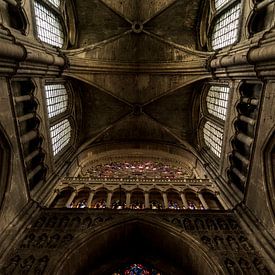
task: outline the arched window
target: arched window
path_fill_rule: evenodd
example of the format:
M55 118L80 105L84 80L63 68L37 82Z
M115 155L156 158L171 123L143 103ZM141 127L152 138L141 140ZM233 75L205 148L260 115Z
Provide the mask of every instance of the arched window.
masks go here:
M219 157L221 156L222 143L223 137L223 129L211 122L207 121L204 125L203 130L204 140L206 144L215 155Z
M63 83L50 83L45 85L45 95L50 126L50 133L52 145L53 154L54 156L58 154L64 148L70 143L72 134L72 129L71 124L68 118L70 114L69 105L69 98L68 87Z
M60 122L50 127L50 131L52 143L53 154L55 155L59 152L70 142L71 134L71 126L69 121L67 120L69 119L65 119Z
M64 29L62 23L60 7L60 0L34 0L34 11L35 15L36 27L37 36L44 42L57 47L62 48L64 44Z
M229 93L229 87L223 86L211 86L209 89L206 99L207 105L207 109L210 114L223 120L225 120L226 116L227 109L227 105Z
M53 117L66 111L68 106L68 96L66 88L64 84L60 83L58 84L50 84L45 86L46 98L48 110L48 114L49 118Z
M211 45L213 50L217 50L233 44L238 40L240 20L241 8L241 1L235 0L215 0L215 9L216 11L212 21L213 23L211 38Z
M213 84L207 87L206 92L203 96L203 103L202 110L204 118L204 123L202 129L202 134L204 142L207 148L208 148L220 159L222 149L223 135L223 130L224 124L226 117L228 101L230 89L228 86L219 84Z

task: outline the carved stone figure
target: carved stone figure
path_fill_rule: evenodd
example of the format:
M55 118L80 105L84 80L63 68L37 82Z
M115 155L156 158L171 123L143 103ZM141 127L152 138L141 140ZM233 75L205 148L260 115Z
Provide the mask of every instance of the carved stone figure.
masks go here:
M261 259L257 258L256 257L253 261L253 263L258 272L262 275L269 275L271 274L269 270L267 268L263 263Z
M209 237L205 236L201 237L202 242L208 247L208 248L213 249L215 248L213 244L211 239Z
M48 241L48 237L47 234L43 233L45 234L40 235L37 239L35 246L37 248L41 248L45 247Z
M218 227L219 225L220 230L228 230L229 228L228 224L222 219L217 219Z
M57 217L54 216L50 218L49 219L46 224L46 227L53 228L54 228L57 222Z
M181 222L178 218L174 218L173 220L172 218L172 223L176 225L181 226Z
M90 227L92 222L92 221L90 217L86 217L83 221L81 226L83 226L81 227L85 229Z
M248 274L251 275L252 273L251 264L246 260L242 258L240 258L239 263L240 266L244 274Z
M193 223L190 219L186 218L183 220L183 222L185 230L194 230L195 228Z
M47 256L45 256L43 257L39 259L38 258L37 264L34 269L35 275L42 275L44 272L46 268L49 261L49 257Z
M232 219L228 219L228 222L232 230L236 230L240 229L240 227L238 223L234 220Z
M223 250L226 249L224 242L224 239L218 236L216 236L215 235L214 240L216 244L217 249Z
M252 251L253 249L253 247L249 244L248 239L244 236L240 236L239 239L239 241L244 250L248 251Z
M4 268L3 272L5 275L9 275L13 274L13 273L18 265L21 259L22 258L18 255L15 255L15 256L11 258L9 264Z
M72 238L73 240L73 235L69 234L67 234L63 236L61 244L62 243L64 245L66 245L71 242Z
M197 230L205 230L205 226L203 221L202 220L197 218L196 220L195 218L195 223Z
M51 236L47 246L48 248L52 248L52 249L57 247L58 245L58 243L60 239L60 235L58 234L53 235Z
M32 233L26 236L25 237L20 246L20 248L29 248L32 244L35 238L35 235Z
M210 230L217 230L218 229L216 224L213 220L208 218L209 219L206 219L207 228Z
M68 225L70 220L68 216L63 216L65 217L62 217L60 221L58 226L62 228L66 228Z
M44 224L46 220L46 218L47 217L43 216L39 218L34 225L34 227L41 228Z
M231 249L235 251L238 251L239 247L238 243L236 242L235 238L234 238L230 236L228 238L227 236L227 241Z
M238 268L236 263L228 258L225 259L225 264L228 271L230 275L237 275L241 274L239 269Z
M23 275L28 274L32 267L35 261L35 259L33 255L32 255L28 257L20 264L21 272L20 274L25 274Z
M72 228L79 228L81 223L81 219L78 217L74 217L69 224L69 227Z
M94 220L94 224L96 225L103 222L103 218L101 217L96 217Z

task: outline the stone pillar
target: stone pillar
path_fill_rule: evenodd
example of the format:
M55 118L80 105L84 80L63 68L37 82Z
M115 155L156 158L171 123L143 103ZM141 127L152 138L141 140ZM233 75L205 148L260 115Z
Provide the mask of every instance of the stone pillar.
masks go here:
M149 193L147 192L144 193L145 205L145 209L146 209L150 208L149 195Z
M128 192L126 194L126 208L129 208L130 206L131 198L131 194L132 193Z
M53 202L58 195L59 194L59 190L55 190L53 194L48 200L46 203L46 204L49 208Z
M189 207L188 202L186 198L185 193L181 193L181 196L180 194L182 202L185 209L188 209Z
M107 208L111 208L111 204L112 196L113 193L112 192L108 192L107 198L106 205Z
M70 206L77 194L77 193L75 190L71 195L66 204L66 207L69 208L70 208Z
M92 201L94 196L94 191L91 191L88 198L87 203L87 207L90 208L91 206Z
M38 134L37 130L32 130L22 136L21 135L21 139L20 137L22 143L26 143L29 142L38 136Z
M209 209L209 208L204 198L202 193L198 193L198 197L204 208L205 209Z
M215 193L216 197L224 209L227 210L228 208L224 201L219 193Z
M162 194L164 205L164 209L168 209L168 201L167 194L163 192Z

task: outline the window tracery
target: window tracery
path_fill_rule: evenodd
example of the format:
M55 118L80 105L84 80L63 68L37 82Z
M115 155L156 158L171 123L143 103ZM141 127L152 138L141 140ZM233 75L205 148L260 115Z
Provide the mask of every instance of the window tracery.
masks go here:
M208 112L214 116L219 118L223 120L225 120L226 116L228 99L229 95L229 87L223 86L216 86L212 85L209 89L206 99Z
M219 158L221 157L223 138L223 129L227 111L230 90L229 86L222 84L215 83L210 85L207 85L205 91L202 96L202 113L203 117L202 132L202 137L204 145L213 152L215 156Z
M46 98L48 113L49 118L53 117L66 111L68 106L68 94L65 85L61 83L57 84L51 84L45 85Z
M41 2L37 0L34 3L34 10L35 14L36 26L37 36L44 42L50 45L61 48L63 47L65 38L64 31L59 14L52 8L50 4L51 4L57 8L61 5L59 0L50 0Z
M141 161L123 162L115 161L110 163L100 164L88 168L84 173L84 176L87 176L97 178L125 178L132 179L130 178L149 179L178 179L193 178L192 171L187 170L186 167L178 167L173 165L165 164L160 162L148 161Z
M72 128L71 124L69 120L69 95L67 86L62 82L57 82L55 83L48 83L44 85L45 94L47 109L50 125L50 134L52 146L53 156L57 155L64 148L70 143L72 136Z
M212 20L213 25L211 35L211 49L216 50L221 49L227 46L234 44L238 39L240 25L241 5L241 1L227 0L215 0L215 7L216 11Z
M161 273L154 268L141 264L137 263L139 264L133 263L135 264L131 264L125 267L120 268L119 270L111 274L114 275L161 275Z
M204 125L203 130L204 140L206 144L215 155L219 157L221 156L222 144L223 136L223 132L222 128L209 121L207 121Z
M215 7L217 10L221 8L226 4L228 3L228 0L215 0Z
M52 143L53 154L54 156L59 152L68 144L69 144L71 136L71 127L70 123L68 119L65 119L60 122L50 127L50 131Z

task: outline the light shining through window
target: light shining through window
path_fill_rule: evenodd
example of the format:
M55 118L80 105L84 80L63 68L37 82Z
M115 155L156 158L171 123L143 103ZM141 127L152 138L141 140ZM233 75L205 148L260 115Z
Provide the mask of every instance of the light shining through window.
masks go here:
M59 18L49 9L42 5L36 1L34 3L34 8L36 21L37 33L38 36L42 41L54 46L61 48L63 46L64 42L64 33Z
M48 112L49 118L51 118L66 111L68 106L68 96L66 88L63 84L47 84L49 85L45 85L46 99Z

